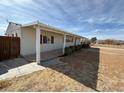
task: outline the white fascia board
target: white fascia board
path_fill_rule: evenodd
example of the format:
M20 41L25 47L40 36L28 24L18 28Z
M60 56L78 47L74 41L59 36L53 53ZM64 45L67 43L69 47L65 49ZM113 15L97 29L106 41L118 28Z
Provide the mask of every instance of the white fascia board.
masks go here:
M73 36L81 38L82 38L84 37L71 33L67 32L62 30L49 25L44 24L38 21L37 21L35 22L34 22L27 24L22 25L22 27L34 26L38 25L42 27L40 28L44 27L43 28L51 29L49 30L55 30L56 34L57 32L60 33Z

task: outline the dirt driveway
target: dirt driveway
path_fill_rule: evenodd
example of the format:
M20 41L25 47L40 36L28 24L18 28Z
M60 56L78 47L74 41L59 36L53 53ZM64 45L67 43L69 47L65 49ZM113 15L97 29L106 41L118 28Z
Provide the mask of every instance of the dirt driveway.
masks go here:
M82 49L84 50L77 52L79 53L74 53L73 55L62 58L61 61L68 63L76 69L82 74L80 74L81 80L80 78L79 82L87 86L88 87L101 91L124 91L124 49L119 49L101 48L92 48L90 49Z

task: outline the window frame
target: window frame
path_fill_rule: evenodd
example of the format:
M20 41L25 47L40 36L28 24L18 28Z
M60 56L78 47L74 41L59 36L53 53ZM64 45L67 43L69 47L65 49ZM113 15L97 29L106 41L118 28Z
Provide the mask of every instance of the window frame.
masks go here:
M43 42L41 43L46 44L48 43L47 36L43 36Z

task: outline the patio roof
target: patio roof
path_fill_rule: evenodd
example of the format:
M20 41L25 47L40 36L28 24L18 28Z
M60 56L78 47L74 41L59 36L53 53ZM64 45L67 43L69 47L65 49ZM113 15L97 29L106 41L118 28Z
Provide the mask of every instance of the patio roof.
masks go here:
M23 24L22 27L36 26L38 25L39 26L43 28L49 29L50 30L54 30L54 32L64 34L70 35L82 38L86 38L72 33L68 32L65 31L52 26L45 24L42 23L38 21L34 21L36 22L32 22L27 24Z

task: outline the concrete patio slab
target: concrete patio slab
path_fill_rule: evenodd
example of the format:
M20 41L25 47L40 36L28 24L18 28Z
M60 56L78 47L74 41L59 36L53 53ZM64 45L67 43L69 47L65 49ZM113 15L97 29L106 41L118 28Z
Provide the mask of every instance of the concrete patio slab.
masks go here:
M35 64L37 63L30 63L25 60L22 58L16 58L16 59L4 61L0 63L0 80L9 79L15 77L17 77L28 74L33 73L33 72L45 69L46 68L40 65Z
M43 52L40 54L41 58L40 56L41 60L41 61L45 61L50 60L57 57L62 55L62 49L58 49L54 50L45 52ZM24 59L30 62L35 62L36 60L36 54L30 54L32 55L28 55L24 56Z

